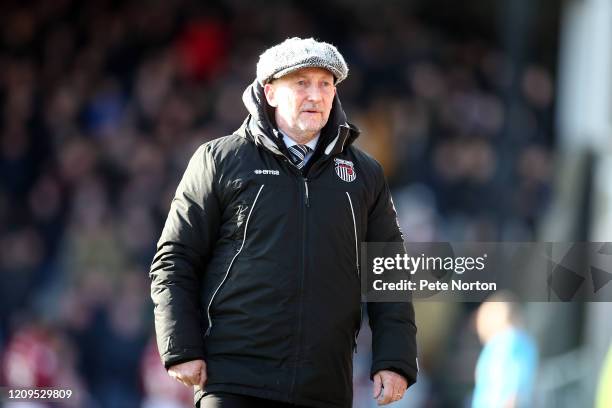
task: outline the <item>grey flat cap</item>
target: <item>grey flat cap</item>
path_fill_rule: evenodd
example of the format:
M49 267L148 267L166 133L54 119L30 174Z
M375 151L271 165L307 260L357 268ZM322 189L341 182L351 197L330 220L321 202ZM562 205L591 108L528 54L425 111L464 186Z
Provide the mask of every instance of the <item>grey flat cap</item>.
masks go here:
M312 38L304 39L293 37L264 51L260 56L257 65L257 79L262 85L273 79L279 78L290 73L303 68L312 67L317 67L327 69L334 75L336 85L344 80L348 74L348 68L344 59L337 49L331 44L317 41Z

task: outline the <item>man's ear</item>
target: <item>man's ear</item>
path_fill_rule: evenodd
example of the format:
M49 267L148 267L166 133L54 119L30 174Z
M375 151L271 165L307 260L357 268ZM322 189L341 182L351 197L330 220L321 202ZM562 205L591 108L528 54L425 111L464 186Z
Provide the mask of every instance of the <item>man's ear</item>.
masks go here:
M275 96L275 88L272 84L268 83L266 83L263 88L266 99L269 105L273 107L277 107L277 104Z

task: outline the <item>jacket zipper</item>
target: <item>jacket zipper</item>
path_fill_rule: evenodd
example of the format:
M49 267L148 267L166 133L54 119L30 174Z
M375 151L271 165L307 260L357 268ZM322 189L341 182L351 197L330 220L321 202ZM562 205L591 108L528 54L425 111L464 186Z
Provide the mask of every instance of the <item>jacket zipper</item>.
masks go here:
M304 181L305 191L305 203L306 207L310 207L309 202L309 193L308 184L308 180L309 179L305 178L302 180Z
M354 230L355 246L355 251L356 273L360 290L360 296L361 298L361 293L360 266L359 262L358 241L357 228L356 223L356 219L353 206L349 191L346 194L349 204L353 221ZM359 334L362 322L363 316L363 304L360 298L360 321L359 326L355 334L353 346L355 354L357 351L357 338Z
M307 224L307 215L306 210L309 206L309 195L308 180L306 177L302 177L304 189L304 205L302 213L302 254L301 271L299 291L299 300L297 326L297 343L295 354L295 365L290 393L294 398L297 378L297 362L299 357L301 346L301 338L303 306L303 295L305 275L306 253L306 238L307 234L306 230Z
M246 241L247 234L249 221L256 204L264 185L261 185L250 209L249 213L245 222L245 228L242 242L240 247L235 254L232 259L227 269L224 277L213 293L207 308L208 328L204 336L209 336L212 326L211 307L216 296L220 289L226 281L229 276L230 271L236 259L243 249Z

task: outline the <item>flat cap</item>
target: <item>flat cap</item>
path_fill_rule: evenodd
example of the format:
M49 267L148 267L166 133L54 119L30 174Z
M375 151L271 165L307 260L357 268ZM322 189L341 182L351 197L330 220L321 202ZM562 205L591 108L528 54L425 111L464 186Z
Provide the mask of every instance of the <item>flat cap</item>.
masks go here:
M268 49L261 54L257 66L257 79L262 85L273 79L279 78L290 73L303 68L313 67L324 68L331 72L335 78L335 83L337 84L344 80L348 74L348 67L343 57L336 48L336 47L328 43L316 41L312 38L303 39L296 37L292 37Z

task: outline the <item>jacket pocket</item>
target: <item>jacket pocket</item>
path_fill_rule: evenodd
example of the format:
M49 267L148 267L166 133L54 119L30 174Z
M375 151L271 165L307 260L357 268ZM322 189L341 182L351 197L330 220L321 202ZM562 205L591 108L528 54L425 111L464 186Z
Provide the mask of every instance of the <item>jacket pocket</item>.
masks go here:
M240 247L236 251L229 264L222 280L213 292L207 308L208 327L206 331L205 336L209 335L213 325L211 310L215 299L221 289L229 278L232 267L245 246L248 233L248 225L261 193L265 185L261 185L254 199L244 223L244 228Z

